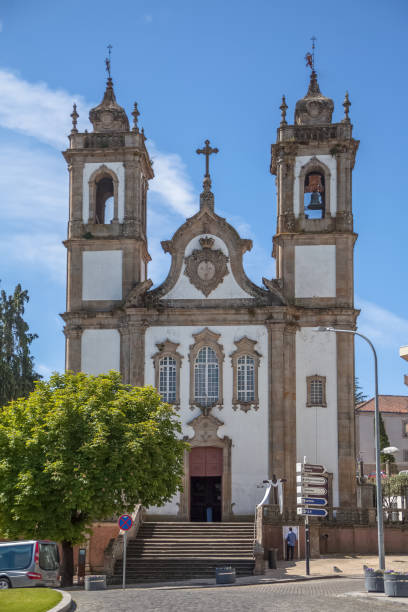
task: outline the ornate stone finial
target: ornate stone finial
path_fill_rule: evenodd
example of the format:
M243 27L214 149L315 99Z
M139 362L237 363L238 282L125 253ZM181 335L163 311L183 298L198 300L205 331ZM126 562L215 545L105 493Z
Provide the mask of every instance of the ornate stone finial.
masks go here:
M345 115L342 121L344 123L350 123L349 113L349 109L351 105L351 101L350 103L348 92L346 91L345 97L343 103L344 111Z
M288 125L287 124L286 117L286 113L288 106L287 106L285 97L283 94L282 99L282 103L279 108L280 108L281 112L281 119L280 126Z
M108 56L105 60L106 69L108 76L108 80L111 80L111 53L112 45L109 44L107 47L108 51Z
M79 115L77 112L77 106L74 102L73 107L73 111L70 116L71 116L72 120L72 128L71 133L78 133L77 126L77 122Z
M219 148L212 148L210 145L210 141L207 139L205 142L205 147L201 149L197 149L195 153L205 155L206 159L206 169L203 182L203 191L200 195L200 209L206 206L212 210L214 209L214 195L211 190L211 181L209 169L209 158L211 154L215 154L219 152Z
M139 110L138 112L138 106L136 101L134 104L134 109L131 113L134 119L133 120L133 126L132 131L138 133L139 133L138 122L138 117L140 114Z
M214 239L208 236L204 236L206 237L201 237L199 240L200 244L203 249L211 249L214 244Z

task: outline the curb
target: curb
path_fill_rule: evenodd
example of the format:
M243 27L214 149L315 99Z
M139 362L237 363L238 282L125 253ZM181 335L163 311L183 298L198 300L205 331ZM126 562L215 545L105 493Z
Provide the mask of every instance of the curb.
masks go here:
M48 610L48 612L68 612L71 608L72 600L71 595L67 592L57 589L51 589L56 592L61 594L62 598L60 602L55 606Z

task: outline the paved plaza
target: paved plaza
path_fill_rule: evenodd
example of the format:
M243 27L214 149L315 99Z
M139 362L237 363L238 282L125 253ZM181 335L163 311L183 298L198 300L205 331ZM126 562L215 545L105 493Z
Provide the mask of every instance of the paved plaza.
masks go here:
M229 612L264 611L329 612L343 611L352 612L390 610L408 612L408 605L389 598L364 594L364 581L360 578L332 578L308 581L238 586L195 587L191 586L144 587L130 588L123 591L119 589L92 592L72 591L72 597L76 603L78 612L131 612L135 611L152 612L160 611L173 612L192 610L196 612Z

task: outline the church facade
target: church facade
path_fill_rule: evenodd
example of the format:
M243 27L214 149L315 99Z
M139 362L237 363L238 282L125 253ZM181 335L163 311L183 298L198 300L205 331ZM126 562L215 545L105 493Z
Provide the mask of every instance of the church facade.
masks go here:
M253 247L251 241L240 236L228 221L217 214L209 169L209 156L218 151L205 142L206 171L198 211L161 245L172 258L167 279L154 289L148 275L149 254L146 221L148 182L154 175L143 132L138 127L138 109L135 103L132 128L124 109L117 104L110 76L101 104L89 112L94 131L81 133L77 129L77 113L74 107L70 146L64 153L70 172L70 195L67 246L67 311L62 315L65 323L67 369L95 374L120 369L125 383L156 386L164 400L175 406L191 451L185 455L184 490L164 507L148 509L151 517L174 520L232 520L251 516L260 498L259 482L274 475L284 480L284 504L296 507L296 460L323 464L331 475L330 503L334 506L355 506L354 375L354 335L315 332L317 325L355 329L357 314L353 300L353 251L352 174L358 142L352 138L348 95L343 102L345 117L338 123L332 123L333 101L322 95L313 69L307 94L296 103L294 124L286 122L286 101L281 102L282 119L271 152L271 173L277 177L277 226L272 246L277 278L263 280L263 288L252 283L245 273L242 256Z

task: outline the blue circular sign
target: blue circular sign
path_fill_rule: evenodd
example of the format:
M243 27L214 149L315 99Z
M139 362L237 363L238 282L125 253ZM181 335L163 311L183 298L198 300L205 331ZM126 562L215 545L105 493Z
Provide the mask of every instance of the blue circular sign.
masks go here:
M129 530L132 526L132 517L128 515L125 514L120 516L118 522L119 528L125 531Z

